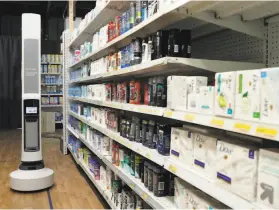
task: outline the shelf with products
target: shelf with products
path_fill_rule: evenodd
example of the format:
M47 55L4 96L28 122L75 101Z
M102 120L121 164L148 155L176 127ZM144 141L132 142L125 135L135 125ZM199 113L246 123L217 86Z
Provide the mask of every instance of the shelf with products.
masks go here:
M54 62L41 62L41 65L64 65L62 63Z
M72 41L70 42L69 47L75 47L79 46L92 37L93 34L109 21L113 19L118 15L127 10L129 6L129 2L127 1L117 1L109 0L104 3L101 3L97 2L98 5L92 10L88 13L84 19L88 23L83 23L86 25L81 29L77 29L80 30L78 34L74 37Z
M63 93L42 93L41 96L53 96L51 95L58 96L63 96Z
M159 75L176 74L180 73L187 74L204 75L208 72L220 72L245 69L261 68L265 66L262 64L245 62L227 61L218 60L196 59L190 58L168 57L164 57L144 63L121 69L108 72L104 72L94 75L87 77L83 77L75 80L70 83L84 83L105 81L109 80L120 79L131 76L136 77L143 77Z
M110 130L95 123L91 122L84 117L77 114L69 110L69 114L79 120L86 124L92 128L95 129L109 137L115 141L126 147L139 154L157 164L163 166L166 156L160 155L156 150L147 148L148 147L143 147L142 144L134 142L129 141L127 138L123 138L120 134Z
M41 85L46 86L54 85L57 86L62 86L64 84L54 83L41 83Z
M59 104L45 104L40 106L42 107L40 108L60 108L61 107L62 109L63 105Z
M89 149L102 160L105 164L107 166L122 180L136 193L146 202L154 208L157 209L173 209L175 208L174 201L172 196L160 197L156 197L152 192L147 189L141 181L141 179L137 179L133 176L129 174L120 167L112 163L112 159L110 155L107 156L102 154L91 146L88 142L83 135L79 134L77 130L76 132L69 124L67 128L70 132L76 136L81 142L85 144L88 149Z
M61 75L63 73L57 73L53 72L55 73L41 73L41 75Z
M88 177L98 190L100 193L105 199L109 205L112 209L117 209L114 203L109 199L111 194L108 190L106 190L100 181L96 180L95 180L87 166L80 160L79 160L73 152L71 147L72 146L68 145L68 148L73 157L77 164L81 166L81 167L84 171Z

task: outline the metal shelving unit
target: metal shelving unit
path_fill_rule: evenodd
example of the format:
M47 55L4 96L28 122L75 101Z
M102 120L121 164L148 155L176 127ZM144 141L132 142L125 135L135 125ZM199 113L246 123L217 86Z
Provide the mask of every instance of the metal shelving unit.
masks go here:
M266 1L229 2L223 1L197 1L179 0L157 13L107 44L89 54L76 63L71 64L71 50L91 39L92 35L110 20L127 9L128 5L122 2L108 1L91 22L72 41L69 34L65 34L64 41L65 67L64 94L70 85L98 83L122 80L129 77L138 78L163 74L166 75L175 73L189 75L208 75L208 73L261 68L266 67L278 66L279 46L278 42L279 30L279 16L271 17L279 14L279 3ZM128 140L116 133L93 123L89 120L70 111L69 104L73 100L98 106L161 117L171 120L205 126L275 141L279 141L279 126L257 122L253 122L188 112L181 112L162 108L139 105L123 104L112 102L103 102L90 99L65 96L65 103L64 107L65 121L70 115L85 123L90 127L101 132L117 142L150 160L162 166L167 170L233 209L245 208L254 209L260 209L267 208L254 202L247 201L226 189L220 187L213 181L206 178L189 168L170 158L165 157L148 150L144 147ZM176 28L174 27L192 29L193 41L193 58L175 58L167 57L116 71L85 77L70 82L68 73L88 61L93 61L114 52L130 43L133 38L146 36L164 28ZM157 200L139 183L119 168L113 165L109 158L105 158L97 151L88 144L86 140L70 127L65 130L64 145L67 145L68 132L72 133L79 139L140 196L154 208L175 208L171 199L167 198ZM123 8L119 10L114 8L119 6Z

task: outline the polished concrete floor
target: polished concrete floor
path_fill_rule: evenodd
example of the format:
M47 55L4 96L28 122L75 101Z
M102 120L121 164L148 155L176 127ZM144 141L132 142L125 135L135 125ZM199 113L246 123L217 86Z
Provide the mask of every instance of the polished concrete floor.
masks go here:
M54 138L43 138L43 157L46 166L54 170L55 174L55 185L48 190L38 192L26 193L21 193L11 190L9 184L9 173L16 169L19 165L20 161L21 137L21 130L11 130L9 131L0 131L0 209L17 208L24 209L22 208L43 209L43 208L50 209L100 209L107 208L107 204L102 199L96 190L76 165L70 155L63 155L60 150L60 143L58 139Z

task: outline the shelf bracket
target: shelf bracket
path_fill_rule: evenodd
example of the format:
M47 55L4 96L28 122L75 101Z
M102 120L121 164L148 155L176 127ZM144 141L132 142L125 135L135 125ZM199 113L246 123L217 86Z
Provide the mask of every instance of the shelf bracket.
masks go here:
M252 36L259 38L263 40L266 38L264 34L264 22L260 20L253 21L249 22L244 22L241 20L241 16L232 16L228 18L223 19L219 19L215 17L214 13L206 12L200 12L202 13L188 14L195 18L201 20L214 24L227 28L246 34Z

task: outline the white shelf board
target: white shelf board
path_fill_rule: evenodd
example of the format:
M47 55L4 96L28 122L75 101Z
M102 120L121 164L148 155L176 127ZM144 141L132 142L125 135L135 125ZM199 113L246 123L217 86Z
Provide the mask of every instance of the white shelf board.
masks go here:
M61 75L63 73L41 73L41 75Z
M41 108L51 108L62 107L62 105L41 105Z
M163 166L165 161L166 156L161 155L154 149L152 149L145 147L140 143L130 141L127 139L120 136L120 134L110 130L95 123L91 122L84 117L80 116L77 114L69 110L69 114L78 119L92 128L99 131L100 132L109 137L115 141L128 148L148 159L153 162L159 165Z
M174 111L166 109L164 113L164 117L182 121L196 124L206 126L212 127L224 130L238 133L245 134L261 138L272 140L279 141L279 125L266 124L264 123L253 121L248 121L222 117L211 115L201 114L189 112Z
M109 0L104 7L104 8L100 9L98 13L96 14L95 18L91 20L88 24L71 42L69 46L72 47L78 47L90 38L92 39L93 34L99 30L102 26L106 25L109 21L114 20L117 15L121 15L124 12L129 8L130 2L128 1L119 1Z
M41 94L41 96L63 96L63 93L44 93L46 94Z
M75 160L77 164L81 166L81 167L84 171L88 177L98 190L100 193L105 199L109 205L112 209L117 209L115 205L110 198L111 198L111 194L109 190L108 190L103 187L101 182L97 180L96 181L88 168L82 161L78 159L74 153L73 153L71 148L68 144L68 148Z
M71 82L72 83L81 83L98 81L103 80L101 81L112 79L118 79L126 77L135 76L150 76L166 74L174 74L178 73L188 75L203 75L209 72L222 72L240 70L253 69L264 68L264 64L243 62L231 61L214 60L200 59L189 58L169 57L166 57L158 59L145 63L136 65L126 68L115 71L105 73L79 79Z
M261 207L256 204L257 203L247 201L247 200L242 198L227 190L218 186L215 182L205 178L191 169L183 165L177 161L173 160L169 158L164 165L165 169L171 172L182 179L201 190L216 199L233 209L260 209Z
M63 121L55 121L56 124L63 124Z
M143 105L136 105L123 103L111 102L105 102L88 99L84 98L76 97L68 97L69 100L73 100L77 101L84 102L96 105L108 107L118 109L123 110L140 113L158 116L162 116L166 108L158 107Z

